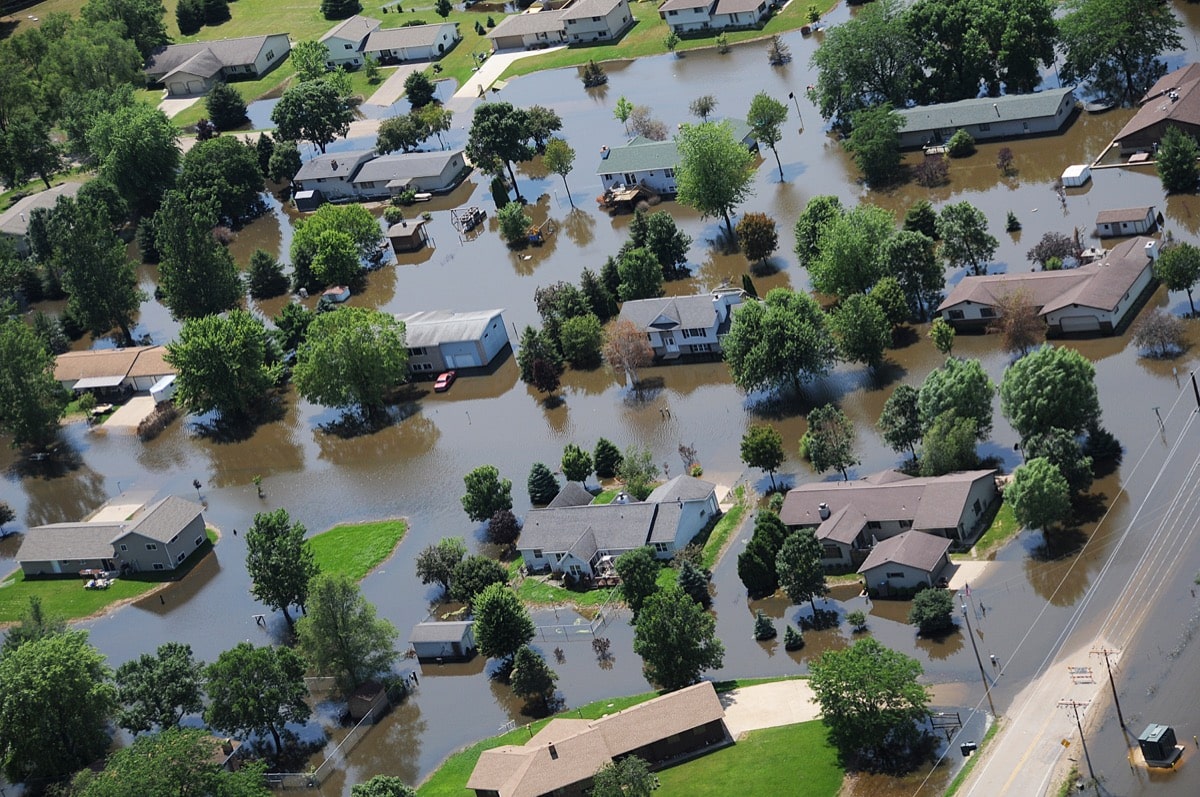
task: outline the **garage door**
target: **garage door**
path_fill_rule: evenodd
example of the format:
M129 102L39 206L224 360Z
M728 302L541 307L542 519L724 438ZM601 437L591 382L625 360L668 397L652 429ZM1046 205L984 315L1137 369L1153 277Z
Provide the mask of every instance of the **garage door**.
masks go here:
M187 84L188 94L196 94L203 93L206 87L204 80L189 80Z
M466 354L452 355L448 354L444 357L447 369L480 367L481 365L477 357L471 354Z
M1064 316L1061 321L1061 324L1063 332L1094 332L1099 331L1100 327L1099 320L1096 316L1088 315L1077 315L1075 316Z

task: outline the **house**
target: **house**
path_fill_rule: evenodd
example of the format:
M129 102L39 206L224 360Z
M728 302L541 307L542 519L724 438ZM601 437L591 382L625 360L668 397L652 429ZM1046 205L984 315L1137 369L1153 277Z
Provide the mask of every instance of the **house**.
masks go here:
M577 578L592 577L611 568L611 561L621 554L645 546L652 547L657 558L670 559L720 514L714 483L681 474L655 489L644 502L635 502L622 493L610 504L575 503L583 497L571 487L573 500L559 502L557 498L546 508L529 510L517 546L527 568L532 571L548 570Z
M1195 138L1200 138L1200 64L1193 63L1165 75L1156 82L1139 102L1139 109L1117 134L1114 140L1123 155L1138 152L1153 152L1168 127L1174 127Z
M326 65L330 70L340 66L355 70L363 65L364 44L370 35L381 26L382 21L356 14L338 23L323 35L319 40L327 49Z
M771 4L764 0L717 0L715 6L711 12L711 27L717 29L741 29L758 27L767 15Z
M949 565L949 551L951 540L922 532L910 530L881 541L874 545L857 572L864 576L864 582L868 588L886 594L891 590L914 590L922 586L931 587L937 584L944 568Z
M68 352L55 356L55 378L64 388L78 392L86 390L105 389L140 391L150 391L163 377L177 375L177 370L164 360L168 350L163 346L144 346L113 349L98 349Z
M1073 269L964 277L937 308L937 312L959 331L982 331L995 320L1001 300L1020 291L1034 305L1047 324L1049 334L1076 333L1111 334L1130 320L1130 313L1138 306L1141 295L1155 285L1152 267L1158 252L1156 240L1144 237L1137 237L1116 246L1099 259Z
M721 288L709 294L675 297L665 297L628 301L621 306L620 318L630 321L647 334L656 357L665 360L677 359L684 354L719 353L721 349L721 340L728 331L731 321L731 308L741 303L745 295L741 289Z
M858 563L875 543L912 530L934 535L952 541L965 542L978 530L990 505L998 499L994 470L977 470L952 473L937 477L912 477L895 470L888 470L853 481L808 483L789 490L779 516L790 529L813 528L823 549L822 562L828 567L847 567Z
M577 506L585 506L592 503L595 497L581 482L573 481L567 481L559 492L546 507L551 508Z
M502 745L482 752L465 786L478 797L536 797L547 794L581 797L589 792L594 774L604 765L635 754L654 768L733 743L724 722L724 710L711 682L704 681L595 720L554 718L523 745Z
M292 180L293 192L318 191L326 200L351 200L359 197L352 181L366 162L376 157L374 150L356 150L347 152L320 154L305 162Z
M124 495L108 503L118 510L115 514L102 508L87 521L48 524L29 528L16 557L26 577L75 573L88 569L127 572L169 571L175 569L207 541L201 505L171 495L149 505L138 503L130 514L126 514L131 507L119 504Z
M559 14L569 44L616 40L634 23L627 0L577 0L571 3Z
M351 180L355 194L362 199L382 199L401 194L407 191L439 193L451 190L459 184L466 171L463 149L444 151L401 153L375 157L362 164Z
M1101 238L1108 237L1146 234L1153 231L1157 225L1157 215L1153 206L1138 207L1101 211L1096 218L1097 233Z
M960 129L966 130L976 141L1057 133L1072 116L1076 102L1072 88L1059 88L1035 93L966 99L954 102L896 109L904 124L900 132L900 147L915 148L931 144L944 144Z
M76 182L65 182L49 189L19 199L0 215L0 237L9 242L18 256L23 257L31 253L27 236L30 220L35 209L52 210L61 196L75 197L83 184Z
M618 189L633 185L643 185L660 194L676 194L675 169L680 159L677 142L673 141L654 141L638 135L624 145L601 149L601 161L596 172L600 176L605 190ZM726 119L732 130L734 137L751 149L756 149L758 145L748 124L741 119Z
M514 49L528 49L559 45L567 40L563 22L558 11L539 6L537 10L531 10L505 18L486 34L495 52Z
M170 96L202 94L210 90L215 83L244 79L259 79L281 62L290 51L291 45L287 33L272 34L165 46L155 50L145 64L144 69L148 84L162 84Z
M765 0L667 0L658 7L659 15L675 33L715 29L739 29L759 27L769 11L771 4Z
M363 54L372 56L384 64L390 64L415 61L435 61L451 50L461 37L456 21L372 31L367 37L363 50Z
M395 316L405 325L405 337L408 348L410 370L416 373L439 372L443 370L486 367L510 342L501 309L479 311L455 312L446 310L417 312Z
M417 624L409 635L409 643L414 650L419 661L461 661L471 659L476 654L476 645L473 633L473 621L456 621L452 622L426 621Z
M425 229L426 223L422 218L406 219L390 226L386 234L394 253L410 252L420 250L428 241L428 235Z

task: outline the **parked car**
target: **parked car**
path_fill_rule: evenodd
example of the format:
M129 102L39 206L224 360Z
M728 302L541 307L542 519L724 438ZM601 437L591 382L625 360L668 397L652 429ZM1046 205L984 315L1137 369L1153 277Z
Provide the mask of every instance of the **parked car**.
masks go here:
M456 379L456 373L453 369L442 373L438 376L434 384L434 392L443 392L447 391Z

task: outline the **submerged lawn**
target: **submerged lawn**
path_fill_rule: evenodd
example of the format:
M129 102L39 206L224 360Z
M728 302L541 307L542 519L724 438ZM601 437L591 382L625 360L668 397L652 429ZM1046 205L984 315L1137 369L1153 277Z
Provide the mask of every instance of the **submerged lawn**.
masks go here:
M370 571L389 558L407 531L407 523L402 520L385 520L365 523L339 525L309 539L308 544L316 562L323 573L344 574L356 581L365 577Z

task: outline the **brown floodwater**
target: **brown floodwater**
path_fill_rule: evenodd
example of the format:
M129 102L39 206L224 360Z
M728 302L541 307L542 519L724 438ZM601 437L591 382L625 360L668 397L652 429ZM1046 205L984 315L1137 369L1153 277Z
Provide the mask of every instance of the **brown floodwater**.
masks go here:
M405 635L434 608L435 593L415 579L413 555L442 536L461 535L480 548L479 530L461 512L462 476L478 464L493 463L514 483L515 509L529 508L524 482L534 460L555 464L568 441L591 448L599 437L648 447L671 474L680 472L679 444L695 446L707 478L729 486L743 481L765 491L767 479L739 463L739 441L749 423L769 423L781 431L791 457L776 478L792 484L819 478L795 452L810 408L837 401L857 425L857 476L900 464L873 429L883 404L897 384L917 384L942 361L920 325L877 373L846 365L794 395L746 395L734 388L720 362L652 367L640 395L605 368L566 374L559 403L550 406L518 380L514 357L507 355L484 375L464 375L443 395L418 382L404 395L395 424L369 436L344 437L335 432L340 413L285 395L278 419L235 441L213 438L196 421L178 422L152 443L70 424L61 463L21 463L4 446L0 490L17 513L19 527L76 519L124 488L188 495L199 478L210 521L226 531L212 558L159 600L143 601L84 624L114 667L168 640L183 639L206 661L244 638L261 644L284 638L283 618L272 614L265 629L252 620L262 609L249 595L243 538L227 532L248 527L255 512L284 506L314 533L339 522L400 515L412 526L396 555L363 582L364 593ZM647 106L669 126L689 120L687 104L702 93L715 95L717 117L744 115L754 92L798 96L804 125L793 117L779 149L786 179L782 183L769 152L757 172L754 195L740 210L768 212L780 222L780 251L753 275L760 294L777 285L806 290L809 281L792 254L794 220L812 196L835 193L846 205L869 200L901 214L914 200L969 201L984 210L1001 244L992 270L1029 268L1024 254L1047 230L1091 236L1096 212L1108 208L1154 203L1178 238L1200 232L1200 197L1165 197L1152 171L1100 169L1086 188L1071 190L1061 206L1052 185L1066 165L1093 161L1131 113L1079 114L1064 135L980 146L976 156L951 162L949 185L928 190L910 182L885 192L866 190L839 144L825 133L802 91L814 80L807 63L819 37L786 36L795 60L781 69L767 66L764 44L614 65L603 90L583 91L574 69L523 77L494 97L522 106L537 103L556 108L578 156L570 181L572 208L562 181L536 162L520 165L517 178L536 221L553 220L557 231L543 247L510 252L495 234L495 207L485 179L475 175L454 192L413 209L432 213L429 229L435 245L372 274L351 304L394 312L502 307L514 341L525 325L538 323L532 292L556 280L577 281L584 266L598 271L626 236L629 218L597 211L599 148L620 143L624 130L611 111L619 96ZM981 653L997 652L1007 664L994 696L1001 711L1054 647L1149 488L1164 451L1153 407L1161 406L1169 431L1180 428L1187 403L1170 412L1196 359L1197 325L1188 321L1193 346L1175 362L1147 362L1127 347L1127 337L1067 342L1095 362L1105 424L1127 447L1123 465L1095 483L1095 517L1053 550L1031 531L994 556L995 567L971 589L990 609L977 625ZM380 771L419 781L453 750L527 718L507 688L486 677L489 667L480 663L424 667L418 692L360 741L321 794L346 794L350 785ZM797 653L751 639L755 611L794 625L807 610L777 598L750 603L736 575L736 557L749 535L748 525L713 574L717 629L728 650L716 678L800 673L816 655L854 643L849 629L811 632ZM867 601L841 589L826 607L869 612L869 635L920 660L942 706L975 706L982 698L974 656L961 632L938 641L918 640L906 622L907 604ZM598 663L584 634L551 635L536 642L557 672L567 706L647 689L626 615L617 613L600 633L612 640L613 661ZM1170 661L1131 662L1124 673L1140 716L1178 724L1200 709L1192 684L1199 669L1194 644ZM725 251L720 223L672 202L662 203L695 240L688 255L693 276L666 285L672 295L705 291L749 270L743 256ZM294 214L272 197L269 213L239 232L230 249L243 266L257 247L286 257ZM1178 600L1143 628L1143 647L1168 649L1196 607ZM954 354L979 358L996 382L1010 360L989 336L963 336ZM152 298L143 307L135 333L166 343L179 327ZM993 437L979 451L1011 468L1020 461L1014 433L998 412ZM478 234L462 238L451 224L450 209L471 203L486 209L490 220ZM1155 794L1192 794L1200 790L1194 767L1154 781ZM865 778L853 787L858 794L912 794L918 785ZM1178 314L1187 310L1186 297L1158 291L1149 302ZM1016 174L1005 178L995 167L996 151L1005 144L1014 151ZM572 624L572 611L538 611L538 625ZM461 113L446 143L461 146L469 118ZM1091 606L1107 605L1120 585L1104 581ZM0 543L0 570L12 569L15 542ZM139 281L151 295L157 269L143 265ZM1200 9L1178 5L1193 30L1200 29ZM1016 235L1002 231L1010 209L1024 225ZM286 300L259 302L256 310L275 315ZM331 150L371 146L361 140L337 143ZM1097 744L1120 754L1113 733ZM253 477L262 475L265 498L257 498ZM1130 784L1122 793L1142 794L1152 787Z

